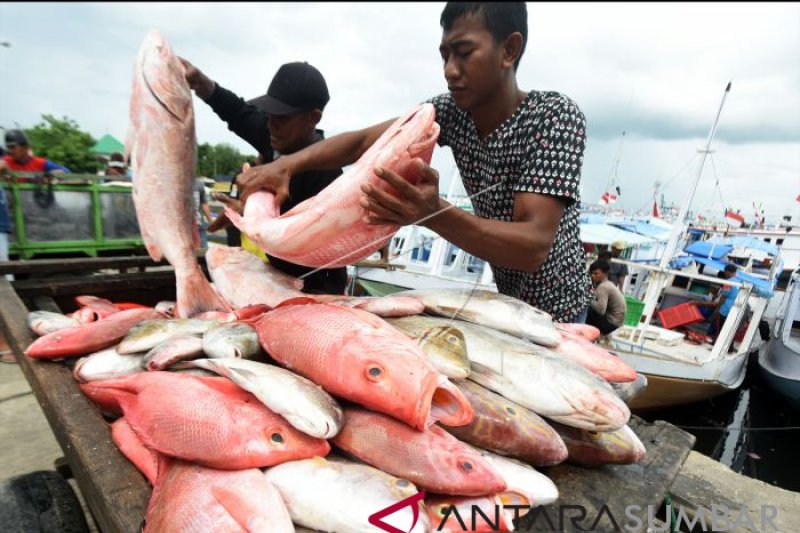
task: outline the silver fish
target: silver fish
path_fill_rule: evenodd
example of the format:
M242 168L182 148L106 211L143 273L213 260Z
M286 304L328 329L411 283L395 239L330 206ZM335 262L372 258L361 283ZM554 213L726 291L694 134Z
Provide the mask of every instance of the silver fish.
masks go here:
M490 328L466 322L456 321L456 325L465 337L471 366L470 379L516 403L525 406L540 415L573 426L596 431L608 431L617 429L629 421L630 411L626 404L619 399L609 384L601 378L573 362L563 358L543 347ZM449 320L440 318L442 324L451 324Z
M112 347L84 357L78 360L73 369L73 375L77 381L83 383L114 378L145 371L142 354L123 355L117 352L116 347Z
M211 328L204 333L202 341L202 349L209 358L250 358L261 352L261 347L256 329L244 322L231 322L217 325Z
M28 314L27 322L30 329L39 336L43 336L53 332L61 330L66 328L78 326L80 323L77 319L66 316L60 313L45 311L33 311Z
M242 388L252 393L270 410L282 416L295 428L314 437L327 439L336 435L341 428L343 421L343 412L336 400L320 387L311 381L288 370L276 366L248 360L226 358L228 359L199 359L185 362L179 365L183 368L191 366L208 370L229 378Z
M160 343L147 352L144 357L143 361L148 371L164 370L176 362L195 358L203 355L203 339L198 336L184 333L171 337Z
M438 289L400 291L396 296L413 296L424 300L426 312L441 316L475 323L532 341L543 346L557 346L562 339L553 323L552 316L518 299L498 293L486 290Z
M385 320L408 336L420 346L425 353L429 361L439 372L452 379L464 379L470 374L470 364L467 355L467 348L463 334L454 326L445 326L438 322L432 323L427 316L417 315L397 318L386 318Z
M118 349L119 353L124 354L142 352L146 352L173 336L184 334L201 335L218 323L214 321L191 319L179 319L175 320L163 319L143 321L131 329L120 343Z

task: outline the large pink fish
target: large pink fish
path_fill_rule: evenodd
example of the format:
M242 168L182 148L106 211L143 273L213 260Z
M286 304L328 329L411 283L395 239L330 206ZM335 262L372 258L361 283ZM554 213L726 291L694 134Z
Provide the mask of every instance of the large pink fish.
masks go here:
M262 472L255 468L232 471L218 470L162 457L158 477L148 506L144 533L184 533L203 532L226 533L293 533L295 529L285 504L277 490Z
M419 346L379 317L366 311L327 304L312 303L305 305L284 305L264 315L256 325L262 346L279 363L313 381L332 394L394 417L420 430L438 421L457 426L469 423L474 415L472 407L455 385L433 368Z
M460 441L436 425L421 432L389 416L359 408L345 408L344 413L344 425L337 435L332 438L333 443L355 457L385 472L410 481L420 488L442 494L473 496L493 494L505 491L507 486L501 474L471 446Z
M390 187L374 174L374 167L379 166L397 173L414 183L418 178L410 164L413 159L420 158L429 164L439 133L439 127L435 120L435 110L431 104L423 104L414 108L400 118L341 176L316 196L301 203L279 217L273 194L263 191L253 193L247 201L243 217L230 209L225 210L230 220L269 254L302 265L328 268L346 266L365 258L384 245L399 228L395 225L368 225L362 220L366 212L359 202L362 196L361 185L368 183L385 189Z
M132 95L130 105L130 120L126 148L133 172L133 199L141 234L149 254L156 262L165 257L175 269L176 283L177 314L179 318L186 318L205 311L229 310L214 290L198 265L195 254L195 227L192 195L195 184L196 143L192 97L182 66L168 43L159 32L153 30L146 37L140 49L135 66Z
M600 346L588 340L582 335L570 332L564 329L558 328L562 339L558 346L552 348L553 351L574 362L610 382L621 383L634 381L638 378L636 371L628 365L619 357L612 354Z
M326 440L310 437L293 428L285 419L269 410L251 394L244 391L227 394L225 388L208 385L209 381L170 372L153 371L79 385L81 390L102 405L108 405L107 396L115 397L130 427L146 447L157 452L214 468L234 470L270 466L287 461L326 455L331 449Z
M131 328L143 321L163 318L162 314L151 308L143 308L116 312L104 319L58 330L40 337L29 346L25 352L31 358L58 358L90 354L115 345L124 338Z

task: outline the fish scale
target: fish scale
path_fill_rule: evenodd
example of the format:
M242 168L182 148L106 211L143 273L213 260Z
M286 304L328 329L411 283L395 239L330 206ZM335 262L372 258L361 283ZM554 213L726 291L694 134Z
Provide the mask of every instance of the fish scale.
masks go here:
M455 425L467 424L473 417L472 408L458 389L428 363L423 352L410 340L379 317L364 311L327 304L307 304L303 305L286 305L266 314L256 325L262 346L275 360L318 384L330 393L392 416L420 430L439 419L446 419Z

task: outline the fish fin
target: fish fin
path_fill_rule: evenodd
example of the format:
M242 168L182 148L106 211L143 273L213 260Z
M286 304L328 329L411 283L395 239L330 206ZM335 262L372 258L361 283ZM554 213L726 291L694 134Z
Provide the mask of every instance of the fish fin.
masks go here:
M214 498L243 529L249 533L263 532L267 533L269 528L264 515L264 510L261 505L253 505L251 499L247 498L242 489L234 486L216 485L211 486L211 493Z
M469 379L487 388L490 388L488 384L498 387L503 383L502 374L483 364L472 361L471 360L470 365L471 372L470 373ZM471 379L473 378L479 378L477 379Z
M225 304L211 285L199 267L196 266L188 276L177 277L176 282L176 316L179 318L188 318L207 311L227 311Z
M112 439L120 450L144 475L152 485L155 485L158 477L159 465L159 453L147 447L144 444L123 416L111 424Z
M224 210L225 215L234 226L238 229L246 234L249 232L246 230L247 226L244 218L238 213L234 210L226 206Z
M298 305L302 305L319 304L319 301L313 297L309 296L298 296L300 297L295 297L285 300L275 307L275 309L287 306Z

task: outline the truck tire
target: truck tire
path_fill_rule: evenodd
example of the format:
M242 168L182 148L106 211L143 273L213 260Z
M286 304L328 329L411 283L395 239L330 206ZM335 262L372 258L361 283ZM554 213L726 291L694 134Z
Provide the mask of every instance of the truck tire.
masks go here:
M62 476L53 471L38 471L8 479L0 484L0 528L6 533L88 533L89 529L80 503L72 488Z

